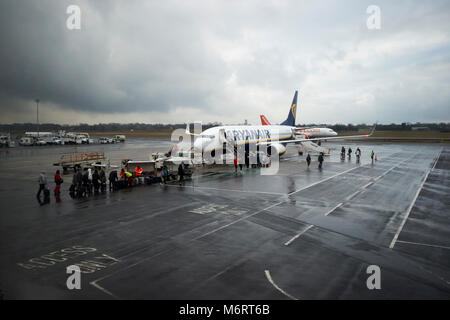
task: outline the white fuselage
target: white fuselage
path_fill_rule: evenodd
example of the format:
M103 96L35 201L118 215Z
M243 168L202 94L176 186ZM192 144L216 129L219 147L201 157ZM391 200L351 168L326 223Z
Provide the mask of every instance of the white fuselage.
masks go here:
M296 129L296 133L299 134L308 136L308 138L317 138L328 137L337 136L337 133L333 130L329 128L307 128L303 129Z
M194 151L211 152L217 149L222 149L225 141L237 146L245 144L255 144L268 141L280 141L292 139L295 127L275 125L265 126L260 125L258 126L221 126L210 128L202 132L196 139L194 143Z

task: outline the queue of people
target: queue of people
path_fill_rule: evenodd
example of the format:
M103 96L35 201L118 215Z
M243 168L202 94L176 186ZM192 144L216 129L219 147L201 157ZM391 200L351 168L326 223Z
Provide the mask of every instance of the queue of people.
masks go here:
M166 165L158 170L156 177L144 176L144 169L137 165L133 173L124 168L119 171L113 169L107 176L104 168L96 169L86 168L82 169L76 169L73 175L71 184L69 189L69 193L72 198L82 198L93 194L106 193L109 184L109 192L114 191L134 186L136 184L148 184L159 181L164 184L176 177L170 173ZM42 205L50 203L50 192L48 186L47 178L45 172L41 172L38 180L39 188L36 195L38 202ZM61 187L63 180L59 170L57 170L54 177L55 184L54 193L56 202L61 202ZM186 174L186 170L183 164L179 164L177 172L180 185L184 184Z
M344 161L345 159L346 153L348 157L349 162L351 159L353 151L350 146L347 151L344 146L342 146L341 151L341 160ZM318 169L321 170L323 165L324 159L324 155L325 154L321 153L318 156ZM356 163L360 163L361 155L361 150L358 146L355 152L356 159ZM307 166L309 169L311 162L311 156L308 152L306 159ZM372 162L377 161L377 157L372 149L370 156L372 161Z

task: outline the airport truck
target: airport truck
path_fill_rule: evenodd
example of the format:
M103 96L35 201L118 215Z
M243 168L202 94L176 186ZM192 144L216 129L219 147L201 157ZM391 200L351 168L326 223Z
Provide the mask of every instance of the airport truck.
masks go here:
M88 152L84 153L70 153L61 155L61 156L58 162L54 163L55 166L61 166L63 169L63 173L67 173L68 169L74 169L74 171L81 168L89 166L90 167L96 165L100 165L106 160L105 156L103 152Z

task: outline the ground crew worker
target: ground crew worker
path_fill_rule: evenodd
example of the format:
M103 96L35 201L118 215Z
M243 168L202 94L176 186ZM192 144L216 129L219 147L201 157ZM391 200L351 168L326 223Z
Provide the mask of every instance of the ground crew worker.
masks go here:
M308 154L306 158L307 163L308 167L309 168L311 161L311 157L309 153Z
M139 166L138 165L135 169L135 174L137 178L142 177L143 173L143 169Z
M322 164L324 160L323 153L320 153L320 155L318 157L319 166L317 167L320 169L322 169Z
M181 186L184 181L184 169L182 163L181 163L178 168L179 181L180 185Z
M371 158L373 164L374 158L374 152L372 149L371 154Z
M55 196L56 202L60 202L60 187L63 182L63 180L61 177L60 172L58 169L55 174L54 179L56 185L54 190L54 194Z
M124 173L128 182L128 186L131 187L133 184L133 177L132 173L131 173L127 171L124 172Z
M45 173L46 172L41 172L38 180L39 184L39 189L36 196L39 203L40 204L42 205L43 203L41 200L40 196L41 192L46 190L47 180Z

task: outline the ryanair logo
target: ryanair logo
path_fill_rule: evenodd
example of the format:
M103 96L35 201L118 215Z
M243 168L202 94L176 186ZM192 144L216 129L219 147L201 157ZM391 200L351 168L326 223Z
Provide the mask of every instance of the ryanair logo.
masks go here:
M291 111L292 115L294 118L295 120L296 108L296 104L294 104L296 103L292 104Z

